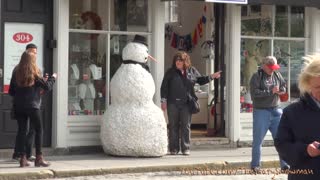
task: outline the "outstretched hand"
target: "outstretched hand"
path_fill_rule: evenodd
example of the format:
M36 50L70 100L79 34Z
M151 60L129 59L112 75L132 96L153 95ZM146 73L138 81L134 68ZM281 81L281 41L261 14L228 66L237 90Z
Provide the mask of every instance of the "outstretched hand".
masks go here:
M52 76L53 77L56 79L57 77L57 73L53 73Z
M221 72L223 71L218 71L218 72L211 74L211 78L213 79L217 79L221 77Z

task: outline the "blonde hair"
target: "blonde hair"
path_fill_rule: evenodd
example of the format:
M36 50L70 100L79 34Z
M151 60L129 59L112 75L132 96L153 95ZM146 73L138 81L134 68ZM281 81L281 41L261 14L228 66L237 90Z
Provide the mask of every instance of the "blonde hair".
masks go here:
M302 95L306 93L310 93L310 80L315 77L320 77L320 54L316 54L312 55L308 55L303 58L304 60L304 66L298 78L298 88L299 86L300 94Z

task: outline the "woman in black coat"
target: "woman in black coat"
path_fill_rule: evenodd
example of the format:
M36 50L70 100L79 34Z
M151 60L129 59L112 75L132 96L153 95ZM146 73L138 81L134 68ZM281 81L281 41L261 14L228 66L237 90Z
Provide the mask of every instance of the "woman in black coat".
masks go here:
M219 78L221 72L214 73L208 76L203 76L199 73L197 69L191 66L191 62L190 57L186 52L180 51L175 54L172 64L172 67L168 69L164 76L161 87L161 107L164 112L167 109L169 125L169 150L172 155L178 154L181 149L183 155L190 155L190 133L191 117L192 113L189 104L188 97L188 93L196 99L197 99L194 90L194 86L196 82L202 85L207 83L215 78ZM179 136L181 130L181 145L179 142Z
M290 169L288 172L288 180L320 180L320 152L319 147L320 143L320 55L313 55L311 56L307 56L305 65L299 77L299 88L302 95L298 102L293 103L284 109L280 122L275 140L275 146L281 158L285 160L290 165Z
M26 137L28 118L35 131L35 143L36 153L35 166L39 167L41 166L46 167L50 164L43 160L42 151L42 125L40 109L41 101L41 91L47 91L51 90L54 84L57 75L55 73L50 77L46 80L41 76L41 72L36 63L36 56L34 53L25 51L22 55L19 64L15 68L12 74L10 85L9 93L13 98L14 114L16 119L18 123L17 144L17 151L21 154L20 161L20 167L24 167L30 165L26 158L26 151L25 147L26 141Z

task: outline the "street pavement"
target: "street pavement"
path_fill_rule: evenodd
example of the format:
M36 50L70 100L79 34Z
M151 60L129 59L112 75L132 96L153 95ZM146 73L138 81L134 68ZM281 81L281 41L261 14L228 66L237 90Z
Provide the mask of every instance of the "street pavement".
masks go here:
M241 169L246 172L249 172L249 165L251 158L251 150L250 146L245 148L229 148L211 149L209 148L192 150L190 156L176 155L168 155L158 158L115 157L100 153L100 154L71 155L63 156L50 156L45 158L51 162L51 166L46 168L37 168L33 166L20 169L18 163L13 161L10 159L0 159L0 180L4 180L35 179L64 178L83 176L95 176L113 174L147 173L162 172L203 172L207 171L212 172L216 172L223 170L237 171ZM279 166L278 156L274 147L262 147L262 167L271 172L270 168L278 168ZM239 176L243 177L248 176L245 174ZM188 176L193 174L187 174L186 176ZM197 174L194 178L198 178Z

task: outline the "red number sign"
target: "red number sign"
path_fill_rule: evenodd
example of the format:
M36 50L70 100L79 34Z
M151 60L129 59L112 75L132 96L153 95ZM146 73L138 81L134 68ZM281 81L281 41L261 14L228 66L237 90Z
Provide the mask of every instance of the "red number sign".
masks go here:
M27 43L32 41L33 40L33 36L31 34L24 32L20 32L13 35L13 40L19 43Z

